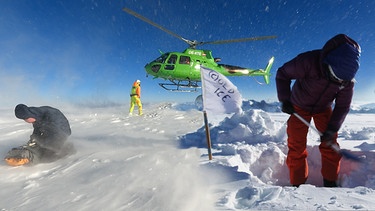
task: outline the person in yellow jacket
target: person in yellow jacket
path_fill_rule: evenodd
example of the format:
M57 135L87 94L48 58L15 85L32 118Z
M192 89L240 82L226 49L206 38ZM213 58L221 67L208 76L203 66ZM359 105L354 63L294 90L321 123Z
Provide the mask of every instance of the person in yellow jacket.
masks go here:
M140 80L136 80L133 84L132 89L131 87L130 98L130 105L129 114L132 115L135 105L139 106L138 107L138 113L139 115L143 115L142 108L142 104L140 99L141 97L141 93Z

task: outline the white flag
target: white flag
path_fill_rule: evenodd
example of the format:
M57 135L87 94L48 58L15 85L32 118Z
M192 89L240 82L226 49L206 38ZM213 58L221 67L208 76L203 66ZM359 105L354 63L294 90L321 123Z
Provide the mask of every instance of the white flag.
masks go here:
M201 66L202 91L203 103L203 111L209 111L213 113L237 113L242 111L241 106L242 108L242 97L236 86L232 84L230 80L223 75L213 70Z

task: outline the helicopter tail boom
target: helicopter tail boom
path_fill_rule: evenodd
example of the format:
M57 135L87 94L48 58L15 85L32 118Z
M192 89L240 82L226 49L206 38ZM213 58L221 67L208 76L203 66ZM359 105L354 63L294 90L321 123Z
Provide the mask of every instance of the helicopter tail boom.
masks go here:
M271 57L265 69L254 69L246 68L230 65L223 64L219 64L219 68L220 67L224 69L220 72L223 74L227 76L245 76L243 75L252 76L263 76L265 83L268 84L270 83L270 71L272 67L274 61L274 57Z
M252 76L263 76L264 80L265 83L268 84L270 83L270 73L273 63L273 61L276 59L273 57L269 60L267 65L265 69L252 69L228 65L221 64L219 65L225 69L224 75L235 76L241 76L245 75Z
M274 57L271 57L271 58L268 63L265 69L258 69L251 73L251 76L263 76L265 83L268 84L270 83L270 71L272 67L274 61Z

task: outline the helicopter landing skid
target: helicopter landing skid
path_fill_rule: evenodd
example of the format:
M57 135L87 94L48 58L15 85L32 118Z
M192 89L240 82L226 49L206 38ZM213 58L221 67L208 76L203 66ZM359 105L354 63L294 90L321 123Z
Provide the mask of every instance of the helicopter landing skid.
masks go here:
M160 86L166 90L176 92L197 92L197 88L198 89L202 87L198 85L198 82L194 81L180 81L170 80L171 83L159 83Z

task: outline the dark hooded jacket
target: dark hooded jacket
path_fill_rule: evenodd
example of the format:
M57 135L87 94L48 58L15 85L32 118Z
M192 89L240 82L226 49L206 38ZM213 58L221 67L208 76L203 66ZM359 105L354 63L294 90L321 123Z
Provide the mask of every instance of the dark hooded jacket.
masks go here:
M299 55L278 69L276 77L276 85L278 94L278 98L280 102L290 101L294 105L313 114L319 113L329 108L334 104L333 113L329 122L328 123L328 129L334 131L338 131L342 124L346 116L349 111L353 94L354 80L347 81L344 83L340 83L330 80L328 66L325 62L328 54L344 44L348 44L356 49L358 59L359 59L360 49L359 45L353 40L345 35L340 34L327 41L327 42L322 49L306 52ZM352 68L354 72L350 72L354 76L358 69L359 62L356 67ZM291 89L292 80L296 80L295 81Z
M71 131L69 123L67 119L61 111L57 109L48 106L34 107L28 107L22 104L16 105L15 113L16 117L22 119L26 119L31 117L37 119L33 124L34 130L30 138L35 140L35 141L40 147L48 149L57 152L61 149L68 136L71 135Z

